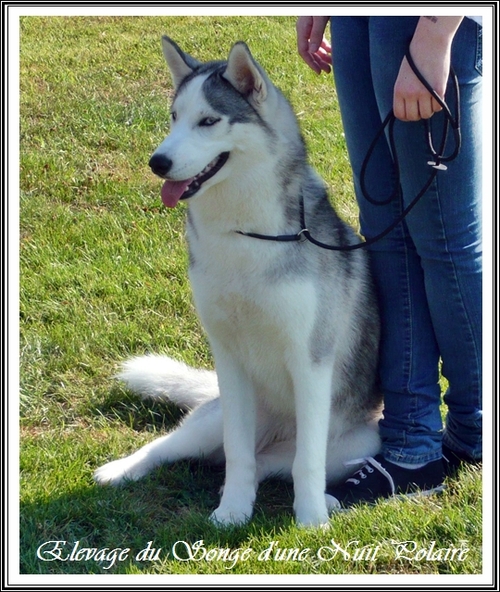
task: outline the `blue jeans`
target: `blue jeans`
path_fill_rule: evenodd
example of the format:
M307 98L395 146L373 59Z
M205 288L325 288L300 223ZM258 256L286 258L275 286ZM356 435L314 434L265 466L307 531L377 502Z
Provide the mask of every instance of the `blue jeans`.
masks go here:
M448 171L439 171L432 185L402 224L384 238L369 248L372 267L381 309L382 333L379 372L385 407L380 426L384 458L415 465L441 458L443 442L456 451L481 459L482 451L482 307L481 178L481 27L466 17L457 32L452 46L452 64L460 83L462 147L458 157L448 164ZM402 197L385 206L373 206L361 195L360 170L369 147L387 113L392 109L393 89L402 60L412 38L419 17L331 17L334 76L360 211L361 232L367 238L375 236L386 228L418 193L434 170L426 164L431 158L422 122L396 122L394 132L401 173ZM392 193L394 184L393 158L384 134L368 167L366 184L373 198L384 200ZM443 430L439 376L440 361L449 386L444 398L447 408L446 424ZM439 139L442 122L442 112L430 120ZM455 99L449 98L453 112Z

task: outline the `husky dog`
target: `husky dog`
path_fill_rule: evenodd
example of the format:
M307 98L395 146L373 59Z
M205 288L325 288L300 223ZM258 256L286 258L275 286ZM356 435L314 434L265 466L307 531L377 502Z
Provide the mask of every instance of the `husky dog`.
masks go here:
M329 203L324 185L308 164L304 142L289 103L256 62L243 42L233 45L227 61L201 63L186 54L169 38L163 37L163 51L175 85L170 134L150 157L151 170L165 181L161 192L163 204L172 208L181 200L188 200L187 236L190 256L189 275L197 312L207 333L217 372L194 369L164 356L142 356L126 363L120 376L131 389L144 396L168 399L189 411L180 426L126 458L106 464L95 472L96 482L115 485L142 477L159 465L190 457L225 463L226 475L221 501L210 518L219 525L243 524L251 517L258 483L269 476L293 477L296 523L314 527L327 523L334 499L325 494L326 483L343 479L354 469L345 467L347 461L377 454L380 444L376 426L381 400L375 384L379 330L379 321L365 254L362 250L334 252L300 239L301 202L309 230L321 241L345 246L358 242L355 233L339 219ZM264 240L260 235L296 235L297 240Z

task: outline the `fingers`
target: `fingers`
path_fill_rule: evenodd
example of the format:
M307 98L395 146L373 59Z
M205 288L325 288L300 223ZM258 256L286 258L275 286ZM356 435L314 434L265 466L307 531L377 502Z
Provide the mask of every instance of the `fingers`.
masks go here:
M411 97L401 98L395 97L393 110L395 117L403 121L417 121L421 119L429 119L436 113L442 110L442 108L436 100L431 95L427 93L427 95L416 97Z
M322 71L328 73L331 71L331 49L329 44L324 40L316 51L312 52L311 49L299 53L306 63L318 74L322 72Z
M309 42L309 51L313 53L317 52L323 45L324 41L324 34L327 20L323 18L317 18L313 17L312 27L311 28Z
M327 40L323 37L327 22L329 17L299 17L296 24L297 42L298 53L307 64L317 73L326 72L330 72L331 68L331 47Z
M395 117L403 121L417 121L421 119L429 119L435 113L442 110L441 105L432 96L411 70L405 57L402 63L394 89L393 109Z
M309 56L315 67L313 68L318 74L322 71L328 73L331 71L331 50L325 49L323 45L314 53L310 53ZM329 43L325 45L329 47Z
M299 54L305 60L309 50L309 41L313 23L313 17L299 17L296 23L297 47Z

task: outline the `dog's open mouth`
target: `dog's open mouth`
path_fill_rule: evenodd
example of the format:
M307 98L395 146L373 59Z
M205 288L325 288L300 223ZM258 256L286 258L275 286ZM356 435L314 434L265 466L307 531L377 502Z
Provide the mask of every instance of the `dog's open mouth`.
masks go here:
M161 191L162 202L168 207L175 207L180 199L184 200L191 197L198 192L201 187L205 182L216 174L225 164L229 156L229 152L222 153L212 161L198 174L194 177L181 181L166 180Z

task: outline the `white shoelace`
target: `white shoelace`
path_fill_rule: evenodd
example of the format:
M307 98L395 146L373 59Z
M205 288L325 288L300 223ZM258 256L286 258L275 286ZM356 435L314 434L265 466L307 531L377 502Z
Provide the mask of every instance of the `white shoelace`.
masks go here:
M392 477L386 469L377 461L372 457L365 457L344 462L345 466L357 465L362 464L363 466L354 474L359 476L359 479L354 476L346 480L346 482L351 482L357 485L361 484L361 480L368 478L364 471L365 471L369 474L373 473L375 468L383 475L384 475L389 482L391 489L391 494L394 495L396 488Z

